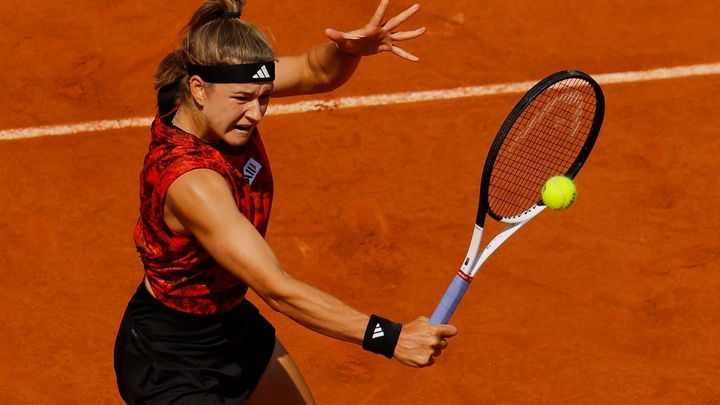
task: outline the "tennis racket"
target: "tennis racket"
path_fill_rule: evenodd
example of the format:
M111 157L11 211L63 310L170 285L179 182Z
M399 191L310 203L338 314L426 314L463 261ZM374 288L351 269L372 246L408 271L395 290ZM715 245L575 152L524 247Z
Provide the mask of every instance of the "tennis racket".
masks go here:
M524 225L546 208L542 203L541 190L544 183L552 176L561 175L573 178L577 175L592 150L603 122L605 105L603 92L598 83L588 75L582 72L570 70L556 73L544 79L531 88L517 104L502 125L487 155L481 181L479 202L474 230L465 260L433 313L430 322L436 324L447 324L479 269L493 252ZM508 225L481 250L480 246L485 220L488 215L496 220Z

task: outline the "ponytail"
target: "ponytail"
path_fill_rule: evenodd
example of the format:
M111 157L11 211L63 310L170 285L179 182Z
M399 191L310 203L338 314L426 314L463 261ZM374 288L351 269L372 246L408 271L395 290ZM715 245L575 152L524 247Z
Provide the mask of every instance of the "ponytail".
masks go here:
M156 91L177 81L187 75L186 62L185 58L183 56L183 51L178 49L166 55L160 63L155 74L155 89Z

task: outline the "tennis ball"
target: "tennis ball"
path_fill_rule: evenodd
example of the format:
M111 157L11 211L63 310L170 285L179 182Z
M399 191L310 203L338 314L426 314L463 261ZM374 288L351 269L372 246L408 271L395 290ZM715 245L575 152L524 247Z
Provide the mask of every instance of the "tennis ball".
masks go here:
M576 188L573 182L570 178L563 176L553 176L544 183L542 190L542 199L544 204L548 207L554 210L564 210L571 206L575 200L576 196Z

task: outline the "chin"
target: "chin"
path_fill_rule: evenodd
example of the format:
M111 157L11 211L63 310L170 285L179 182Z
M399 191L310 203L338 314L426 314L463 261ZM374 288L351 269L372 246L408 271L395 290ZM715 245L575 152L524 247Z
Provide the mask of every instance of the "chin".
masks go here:
M251 135L250 133L246 134L244 134L233 133L227 135L224 140L225 142L226 143L232 146L241 146L245 144L249 141Z

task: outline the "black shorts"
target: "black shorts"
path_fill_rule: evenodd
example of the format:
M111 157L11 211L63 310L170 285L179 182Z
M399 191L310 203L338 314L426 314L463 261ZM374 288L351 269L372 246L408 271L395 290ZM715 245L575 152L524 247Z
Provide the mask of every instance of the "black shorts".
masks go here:
M247 400L259 381L272 355L275 343L275 331L272 325L262 317L257 309L246 300L228 312L214 315L203 315L184 313L168 307L152 297L142 283L129 302L121 323L115 343L114 364L120 396L129 404L242 404Z

